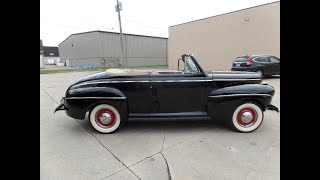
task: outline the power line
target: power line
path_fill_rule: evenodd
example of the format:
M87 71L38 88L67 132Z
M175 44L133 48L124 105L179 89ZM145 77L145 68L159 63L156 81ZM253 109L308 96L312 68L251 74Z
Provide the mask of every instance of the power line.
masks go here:
M164 28L160 27L156 27L147 25L138 21L125 18L121 18L126 21L135 23L143 26L155 29L159 29L163 30L168 28L169 27Z
M117 29L120 27L106 27L108 28L104 27L100 27L86 26L88 27L82 26L75 26L61 25L55 24L41 23L41 25L44 24L49 24L47 25L53 27L65 28L69 28L82 29ZM44 25L46 26L48 26L46 25Z

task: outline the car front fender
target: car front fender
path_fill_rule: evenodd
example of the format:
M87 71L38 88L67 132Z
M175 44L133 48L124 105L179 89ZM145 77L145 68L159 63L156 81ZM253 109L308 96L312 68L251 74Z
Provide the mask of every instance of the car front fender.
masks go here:
M108 87L84 87L80 88L67 89L66 96L62 98L61 104L57 107L55 111L60 110L65 110L66 114L71 117L77 119L84 119L87 111L90 110L99 104L109 104L115 107L126 116L127 108L127 99L125 95L119 90L114 88Z
M273 96L275 92L273 87L269 85L265 84L247 84L241 85L232 86L216 89L210 92L208 98L207 111L208 115L213 118L220 119L227 119L231 118L234 110L242 103L250 101L255 103L261 107L263 111L268 110L270 106L269 106Z
M66 98L86 97L117 97L121 98L120 97L124 98L126 96L119 90L114 88L108 87L81 87L83 88L69 89L67 90L66 94Z

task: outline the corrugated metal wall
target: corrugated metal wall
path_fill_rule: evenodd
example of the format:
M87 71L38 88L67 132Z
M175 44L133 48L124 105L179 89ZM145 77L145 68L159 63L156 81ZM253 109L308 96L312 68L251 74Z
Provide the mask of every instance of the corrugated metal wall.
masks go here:
M98 33L96 32L88 32L90 33L72 35L59 45L59 51L61 60L65 61L67 59L71 59L69 60L76 59L88 59L93 58L98 56L98 44L97 39Z
M98 44L99 56L102 62L101 66L111 67L115 66L119 66L123 64L120 41L120 35L111 33L103 33L99 32L98 35L98 40L97 38Z
M77 65L87 66L91 65L102 67L104 66L109 67L115 67L123 64L120 42L120 35L116 33L100 32L91 32L72 35L59 45L60 58L63 61L70 59L70 66L79 66ZM124 56L127 57L128 62L128 66L139 66L162 65L167 65L167 38L161 38L141 36L129 35L124 34L123 36Z
M167 39L144 37L142 38L138 36L126 36L125 40L127 41L127 48L128 64L129 66L142 65L167 65Z

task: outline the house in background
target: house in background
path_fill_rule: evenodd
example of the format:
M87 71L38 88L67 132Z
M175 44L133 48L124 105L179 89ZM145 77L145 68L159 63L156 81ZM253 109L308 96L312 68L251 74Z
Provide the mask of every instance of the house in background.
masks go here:
M43 47L42 40L40 40L40 68L45 68L44 61L44 51Z
M44 59L44 63L48 65L55 65L59 63L60 61L59 52L58 47L43 46L44 51L44 55L43 57Z

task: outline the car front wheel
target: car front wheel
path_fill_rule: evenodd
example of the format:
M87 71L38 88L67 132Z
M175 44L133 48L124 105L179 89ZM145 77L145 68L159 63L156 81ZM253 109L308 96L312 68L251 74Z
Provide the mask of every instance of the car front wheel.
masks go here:
M233 129L239 132L251 132L257 129L262 123L264 116L262 109L257 104L253 103L249 102L251 103L245 103L237 107L234 112L232 117L231 126Z
M120 127L121 118L119 113L117 109L114 107L110 105L106 104L102 104L97 106L91 111L91 112L89 116L90 121L93 128L102 133L111 133L118 129L119 125Z

